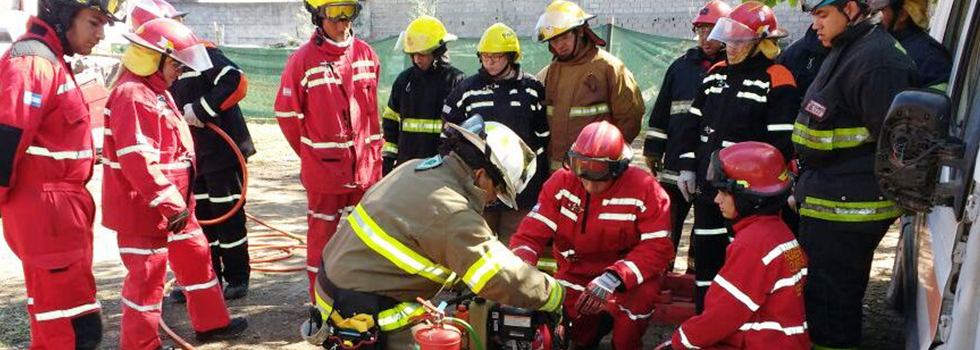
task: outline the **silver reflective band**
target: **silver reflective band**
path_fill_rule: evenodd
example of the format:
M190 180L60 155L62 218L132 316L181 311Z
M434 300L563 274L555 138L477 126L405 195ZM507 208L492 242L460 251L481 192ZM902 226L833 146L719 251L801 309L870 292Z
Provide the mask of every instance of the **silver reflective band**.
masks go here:
M100 309L101 305L97 300L96 302L79 306L73 308L53 311L40 313L34 315L36 321L40 322L64 318L70 318L89 311Z
M92 150L68 151L59 151L53 152L43 147L31 146L27 148L26 153L37 156L41 156L55 159L56 160L63 160L67 159L74 160L89 159L94 157L94 154Z
M216 286L218 282L216 278L208 282L201 284L191 285L187 286L183 286L184 290L187 291L192 291L206 289Z
M139 305L129 300L122 296L121 300L124 305L134 310L141 312L145 312L162 309L162 303L151 305Z

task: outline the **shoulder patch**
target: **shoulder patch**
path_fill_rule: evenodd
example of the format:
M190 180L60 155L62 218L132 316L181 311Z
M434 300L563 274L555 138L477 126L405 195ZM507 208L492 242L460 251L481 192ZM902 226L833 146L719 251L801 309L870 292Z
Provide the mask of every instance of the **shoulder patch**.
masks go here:
M417 171L421 171L430 170L438 167L442 165L443 161L442 156L438 155L426 159L417 165L415 169Z
M795 79L791 72L784 66L780 64L774 64L767 69L767 73L770 75L771 87L773 88L788 85L793 86L797 86Z
M59 60L55 54L47 45L40 41L31 39L32 40L24 40L14 43L10 48L10 57L14 57L35 56L43 58L54 64L57 64Z

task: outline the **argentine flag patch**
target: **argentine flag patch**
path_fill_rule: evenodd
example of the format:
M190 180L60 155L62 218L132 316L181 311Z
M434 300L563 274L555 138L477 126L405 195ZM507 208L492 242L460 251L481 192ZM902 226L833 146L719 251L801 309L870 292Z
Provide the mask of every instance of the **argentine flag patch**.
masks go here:
M40 108L41 106L42 95L33 93L29 91L25 91L24 95L24 99L23 101L25 105L28 105L33 107Z

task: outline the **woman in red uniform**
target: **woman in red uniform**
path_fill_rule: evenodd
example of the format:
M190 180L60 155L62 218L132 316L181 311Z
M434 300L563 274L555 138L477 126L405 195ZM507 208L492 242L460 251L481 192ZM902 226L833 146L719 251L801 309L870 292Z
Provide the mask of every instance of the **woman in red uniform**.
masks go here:
M243 318L230 319L221 290L211 264L209 246L195 218L190 185L194 177L194 146L188 127L167 90L186 67L199 72L210 68L211 64L204 46L187 27L171 19L155 19L124 36L132 42L122 57L124 70L115 85L107 103L104 157L103 209L105 226L118 232L118 242L121 258L128 271L121 296L123 308L120 336L120 349L149 350L161 348L158 330L168 260L179 284L185 288L191 322L199 341L226 339L240 335L248 326Z

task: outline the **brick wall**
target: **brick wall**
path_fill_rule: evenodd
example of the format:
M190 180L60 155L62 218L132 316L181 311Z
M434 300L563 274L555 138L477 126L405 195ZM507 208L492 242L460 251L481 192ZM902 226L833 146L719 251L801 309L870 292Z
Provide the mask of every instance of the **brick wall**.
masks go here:
M358 36L369 39L377 39L398 35L419 12L433 12L446 24L450 31L462 37L479 37L486 28L498 21L508 24L522 35L531 35L538 18L550 0L427 0L427 8L420 10L416 0L369 0L364 2L365 11L357 24ZM187 23L204 37L216 41L214 23L223 28L224 44L241 44L264 45L286 42L287 36L305 40L312 27L300 0L273 0L274 2L251 2L241 3L219 2L200 2L196 0L172 0L179 9L192 11L192 15L187 18ZM673 37L691 38L690 21L705 0L580 0L580 4L586 11L599 16L591 23L604 24L614 18L616 24L635 31ZM792 39L799 36L811 22L809 16L783 3L775 8L780 24L788 30Z

